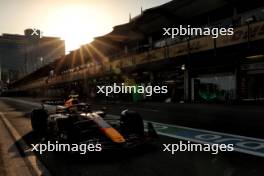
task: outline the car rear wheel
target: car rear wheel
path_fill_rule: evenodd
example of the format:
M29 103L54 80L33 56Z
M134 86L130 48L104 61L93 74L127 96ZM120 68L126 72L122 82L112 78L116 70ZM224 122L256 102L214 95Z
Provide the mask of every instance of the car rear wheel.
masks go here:
M126 134L131 134L144 135L144 127L143 120L139 113L132 111L126 110L121 113L120 124L121 130Z
M33 130L36 134L43 135L46 133L47 127L47 122L48 114L46 110L42 109L34 109L31 114L31 125Z

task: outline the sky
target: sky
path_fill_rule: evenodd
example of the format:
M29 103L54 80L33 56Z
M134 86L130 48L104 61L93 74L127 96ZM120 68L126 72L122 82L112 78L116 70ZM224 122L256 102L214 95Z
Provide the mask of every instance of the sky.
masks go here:
M140 14L141 8L146 9L160 5L170 1L171 0L0 0L0 34L4 33L15 34L24 34L24 29L31 28L39 29L43 32L43 36L52 36L61 37L61 39L65 40L66 48L66 52L76 49L81 45L91 42L94 37L103 35L107 33L111 32L113 26L129 22L129 12L132 17L136 16Z

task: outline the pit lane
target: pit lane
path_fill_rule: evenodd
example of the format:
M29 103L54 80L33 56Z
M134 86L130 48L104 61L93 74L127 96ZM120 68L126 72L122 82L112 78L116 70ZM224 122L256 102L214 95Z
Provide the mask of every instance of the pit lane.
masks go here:
M222 153L215 155L205 152L178 152L174 155L162 151L162 144L167 143L178 143L180 140L173 138L164 136L160 136L159 142L142 149L133 151L123 152L103 153L100 155L77 158L66 156L59 156L51 152L48 152L42 155L37 155L40 161L48 168L52 175L263 175L263 158L241 153L235 152ZM40 139L37 138L32 134L31 129L29 115L32 109L37 106L1 98L0 104L1 110L25 141L29 144L39 142ZM114 108L110 111L119 111L120 107L111 106ZM145 116L147 121L151 118L149 116Z

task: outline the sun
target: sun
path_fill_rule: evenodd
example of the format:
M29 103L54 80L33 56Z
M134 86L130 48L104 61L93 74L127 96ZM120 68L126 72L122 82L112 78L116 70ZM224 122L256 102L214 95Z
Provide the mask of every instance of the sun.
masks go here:
M87 7L81 6L74 5L70 6L67 6L62 8L54 14L53 15L53 20L54 22L52 26L53 27L53 31L56 31L57 35L61 37L65 42L66 48L66 52L76 49L80 47L80 45L86 44L92 41L94 37L98 35L99 33L98 29L97 29L100 24L98 24L98 19L95 15L96 13L92 10Z

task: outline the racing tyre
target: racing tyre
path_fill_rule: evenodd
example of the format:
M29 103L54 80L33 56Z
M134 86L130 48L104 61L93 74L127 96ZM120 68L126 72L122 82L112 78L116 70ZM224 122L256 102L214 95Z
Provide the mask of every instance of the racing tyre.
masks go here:
M121 113L120 124L121 129L125 134L129 134L144 135L144 127L143 120L139 113L132 111L126 110Z
M46 132L47 128L47 124L48 112L47 114L46 110L42 109L34 109L31 114L31 125L34 132L39 135L44 135Z

